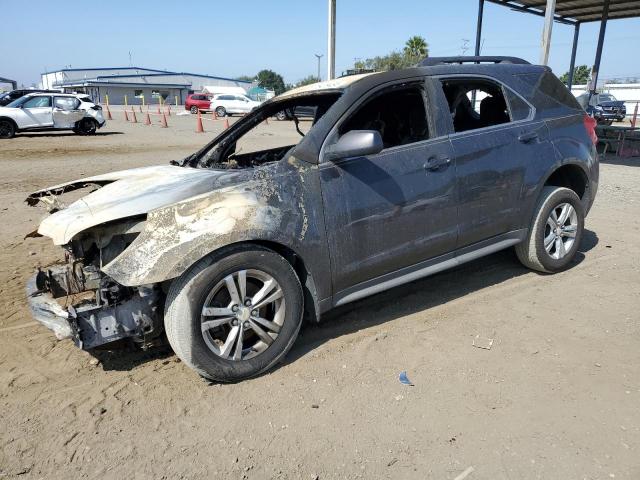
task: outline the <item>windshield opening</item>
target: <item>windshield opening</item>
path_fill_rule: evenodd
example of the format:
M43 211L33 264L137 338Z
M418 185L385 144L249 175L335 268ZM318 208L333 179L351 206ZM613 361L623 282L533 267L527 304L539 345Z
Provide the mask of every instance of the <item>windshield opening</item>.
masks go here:
M316 93L266 104L235 124L201 151L186 159L183 165L187 165L202 168L234 169L255 167L264 164L278 161L285 157L290 150L297 145L316 123L340 97L341 92L333 92Z

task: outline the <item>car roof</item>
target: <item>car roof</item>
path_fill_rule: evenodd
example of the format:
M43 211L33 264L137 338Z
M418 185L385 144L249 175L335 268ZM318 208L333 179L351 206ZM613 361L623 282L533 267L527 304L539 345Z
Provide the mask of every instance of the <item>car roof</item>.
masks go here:
M276 97L278 100L285 99L307 93L318 93L344 90L348 87L358 85L367 85L372 86L390 81L419 76L466 75L477 75L498 78L507 75L512 75L532 73L540 73L551 70L548 67L523 63L463 63L461 64L437 64L426 66L417 66L412 68L360 74L346 76L327 81L319 82L290 90Z

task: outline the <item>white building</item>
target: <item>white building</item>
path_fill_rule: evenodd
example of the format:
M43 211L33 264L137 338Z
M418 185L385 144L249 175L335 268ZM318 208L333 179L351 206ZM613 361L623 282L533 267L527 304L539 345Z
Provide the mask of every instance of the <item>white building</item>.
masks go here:
M181 105L189 93L215 87L233 87L244 92L251 88L255 83L216 76L134 67L64 69L41 74L41 88L50 89L62 89L67 92L80 92L89 94L96 102L105 103L108 95L109 104L124 104L126 99L128 104L157 104L160 98L172 104L177 100Z

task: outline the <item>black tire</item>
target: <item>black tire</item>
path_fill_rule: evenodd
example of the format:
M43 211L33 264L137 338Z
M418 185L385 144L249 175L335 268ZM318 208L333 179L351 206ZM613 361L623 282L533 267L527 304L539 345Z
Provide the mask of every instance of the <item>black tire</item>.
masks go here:
M287 120L287 115L285 111L280 111L275 114L277 120L282 121Z
M213 381L226 382L234 382L260 375L271 368L284 357L295 341L302 323L303 313L303 293L299 279L290 264L281 256L269 249L252 245L247 245L228 249L220 254L214 254L201 260L173 282L169 290L165 307L165 328L168 340L177 356L187 365L203 377ZM207 346L202 331L202 309L211 290L228 275L243 269L260 269L275 279L282 289L286 306L283 323L280 331L272 344L256 356L247 359L235 360L223 358L215 353Z
M91 118L84 118L78 122L73 130L76 134L85 136L88 135L94 135L98 129L98 125L97 121Z
M197 114L199 110L197 106L191 106L190 109L190 113L193 114Z
M14 123L12 121L3 119L4 120L0 120L0 139L10 139L14 137L16 132L16 128Z
M566 269L574 258L579 247L584 228L584 206L576 193L568 188L548 186L544 187L536 207L528 234L524 241L516 246L516 253L521 263L534 270L547 273L555 273ZM545 235L551 230L547 222L553 210L565 203L571 205L575 211L577 224L573 243L562 258L554 258L545 248L544 243Z
M215 111L217 116L220 117L225 117L227 114L227 112L225 108L221 106L220 106L215 109Z

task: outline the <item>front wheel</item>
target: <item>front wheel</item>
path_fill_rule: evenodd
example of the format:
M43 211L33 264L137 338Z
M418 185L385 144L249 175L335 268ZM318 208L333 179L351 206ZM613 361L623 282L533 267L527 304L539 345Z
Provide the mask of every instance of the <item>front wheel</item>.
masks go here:
M216 381L233 382L259 375L274 366L290 349L300 329L303 313L303 296L301 284L293 268L283 257L268 249L256 246L247 246L231 249L225 254L208 257L200 261L173 283L168 293L165 311L165 327L168 339L178 357L203 377Z
M287 115L285 111L280 111L276 113L276 119L279 121L283 121L287 119Z
M532 224L527 237L524 241L516 246L516 252L519 259L524 265L532 269L548 273L558 272L566 268L575 257L582 235L584 227L584 210L581 200L574 191L566 188L549 186L544 188L537 205Z
M190 113L193 114L197 114L199 110L197 106L191 106L190 109Z
M76 134L83 135L92 135L96 133L98 126L97 122L93 119L89 118L84 118L78 122L76 126L73 130Z
M5 139L9 139L15 137L15 126L12 121L6 120L0 120L0 138Z
M220 106L221 107L217 107L215 111L216 111L216 115L219 117L225 117L227 114L226 110L224 107Z

